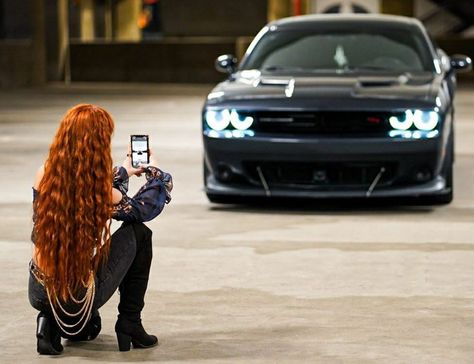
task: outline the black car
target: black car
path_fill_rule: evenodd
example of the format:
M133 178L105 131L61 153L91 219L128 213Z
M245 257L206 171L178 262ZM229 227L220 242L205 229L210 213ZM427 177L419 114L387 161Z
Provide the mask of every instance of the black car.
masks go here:
M208 96L202 114L204 153L204 181L207 197L214 202L227 202L238 197L365 198L394 197L415 197L430 203L449 203L453 196L454 122L453 98L456 86L455 71L471 69L471 59L458 55L450 58L435 45L420 22L412 18L376 15L309 15L278 20L265 26L252 42L239 65L232 55L219 56L215 67L230 75L227 80L217 85Z

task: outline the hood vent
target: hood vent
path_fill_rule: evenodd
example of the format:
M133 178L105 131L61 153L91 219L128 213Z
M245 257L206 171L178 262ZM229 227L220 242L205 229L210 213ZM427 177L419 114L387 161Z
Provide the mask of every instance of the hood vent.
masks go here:
M258 84L256 85L261 86L280 86L285 87L289 84L291 80L289 79L278 79L264 78L260 78Z
M394 79L390 80L360 80L358 84L362 87L386 87L390 86L399 85L400 83L397 79Z

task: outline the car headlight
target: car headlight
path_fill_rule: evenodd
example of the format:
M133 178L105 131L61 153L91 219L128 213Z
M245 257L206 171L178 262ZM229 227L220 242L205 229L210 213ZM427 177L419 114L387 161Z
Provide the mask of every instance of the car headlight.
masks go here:
M402 116L392 116L388 119L391 126L394 130L399 130L403 131L408 130L413 126L417 129L421 131L430 131L434 130L437 126L439 122L439 114L434 111L410 110L406 110Z
M231 119L229 110L225 109L221 110L207 110L205 114L205 118L206 122L210 128L217 131L221 131L225 129L229 126Z
M414 115L412 111L408 110L404 112L404 117L392 116L389 118L389 122L392 128L396 130L407 130L411 128L413 124L414 120Z
M205 113L205 120L208 126L213 130L218 131L222 131L228 128L233 129L240 131L245 131L249 129L252 125L254 121L254 117L240 114L237 110L233 109L223 109L221 110L207 110ZM233 128L229 128L230 125Z
M416 110L414 113L414 123L415 127L419 130L426 131L430 131L435 129L438 124L439 120L439 114L436 112L432 111L426 112L427 111Z
M232 110L230 114L230 120L232 125L235 129L243 131L249 129L253 123L254 119L252 116L243 116L239 114L236 110Z

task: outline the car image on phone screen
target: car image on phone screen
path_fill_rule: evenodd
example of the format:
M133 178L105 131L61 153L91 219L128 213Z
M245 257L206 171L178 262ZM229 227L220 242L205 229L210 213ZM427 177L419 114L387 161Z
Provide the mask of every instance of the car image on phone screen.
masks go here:
M149 140L148 135L131 135L131 151L132 165L134 168L138 168L140 164L149 164Z

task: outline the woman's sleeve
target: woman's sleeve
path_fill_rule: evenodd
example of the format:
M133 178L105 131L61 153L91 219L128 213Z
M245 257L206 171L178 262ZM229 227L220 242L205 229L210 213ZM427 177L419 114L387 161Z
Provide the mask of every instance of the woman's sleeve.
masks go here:
M127 172L125 168L123 167L119 167L115 166L113 170L113 187L118 190L123 194L121 195L126 195L128 191L128 187L129 177Z
M170 202L171 198L170 193L173 185L171 175L155 167L148 167L146 170L146 177L147 181L133 197L127 196L128 188L128 175L124 167L120 167L114 169L114 179L113 186L122 192L122 199L118 204L114 206L112 217L117 220L129 222L145 222L151 220L160 214L166 204Z

